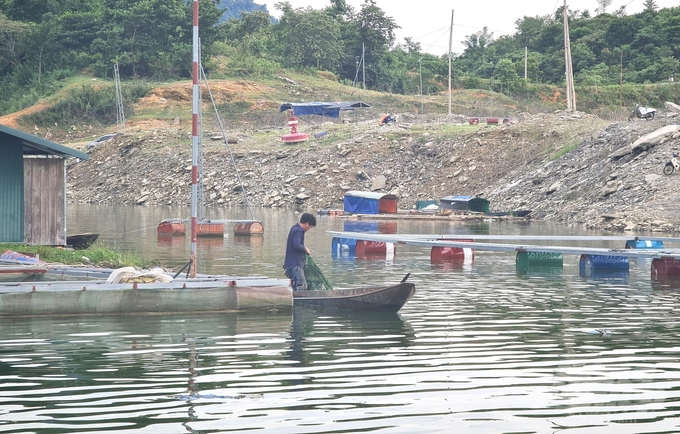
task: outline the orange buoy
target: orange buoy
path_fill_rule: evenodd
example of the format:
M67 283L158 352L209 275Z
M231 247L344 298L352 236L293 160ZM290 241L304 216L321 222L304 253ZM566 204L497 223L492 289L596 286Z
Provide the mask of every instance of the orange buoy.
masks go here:
M235 224L234 229L234 235L259 235L263 234L264 230L262 223L255 221L252 222L240 223Z

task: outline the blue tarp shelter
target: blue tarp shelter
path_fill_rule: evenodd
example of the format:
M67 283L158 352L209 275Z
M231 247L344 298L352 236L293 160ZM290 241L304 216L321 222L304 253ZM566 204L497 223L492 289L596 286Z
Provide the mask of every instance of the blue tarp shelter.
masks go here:
M440 208L443 209L466 211L471 211L487 213L489 212L489 200L474 196L448 196L440 199Z
M292 110L295 116L314 115L336 118L338 118L341 111L348 110L354 110L362 108L371 108L370 105L360 101L355 101L351 102L319 102L297 103L285 103L280 106L280 112L283 112L287 110Z
M397 213L397 196L389 194L369 192L359 191L348 191L344 196L344 211L356 214L368 214Z

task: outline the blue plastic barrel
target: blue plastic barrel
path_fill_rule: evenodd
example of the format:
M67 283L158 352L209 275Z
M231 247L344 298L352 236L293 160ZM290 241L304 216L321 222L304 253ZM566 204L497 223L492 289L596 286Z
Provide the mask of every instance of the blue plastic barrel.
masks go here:
M659 240L630 240L626 242L625 249L660 249L664 248L663 241Z
M595 270L610 270L614 271L629 270L629 258L625 256L599 255L592 255L582 254L579 263L580 274L585 275L592 273Z
M338 238L334 237L332 241L332 257L340 257L355 256L356 250L356 246L357 240L353 239Z

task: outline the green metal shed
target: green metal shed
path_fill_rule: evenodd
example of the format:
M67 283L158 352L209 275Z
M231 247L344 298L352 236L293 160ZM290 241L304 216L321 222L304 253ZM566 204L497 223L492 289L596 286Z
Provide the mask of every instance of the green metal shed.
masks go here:
M15 242L42 245L66 245L66 182L65 159L74 157L84 160L90 159L87 154L0 124L0 242Z

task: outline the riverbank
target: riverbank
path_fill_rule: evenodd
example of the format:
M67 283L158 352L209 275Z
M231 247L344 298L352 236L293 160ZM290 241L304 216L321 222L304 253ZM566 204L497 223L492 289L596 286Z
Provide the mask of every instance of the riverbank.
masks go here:
M106 268L117 268L129 266L141 268L148 268L159 265L157 261L148 258L144 258L132 252L124 251L118 251L96 244L86 249L81 250L65 249L60 247L42 246L19 244L4 243L0 245L0 252L7 250L31 255L42 261L52 264L77 265L84 265Z

